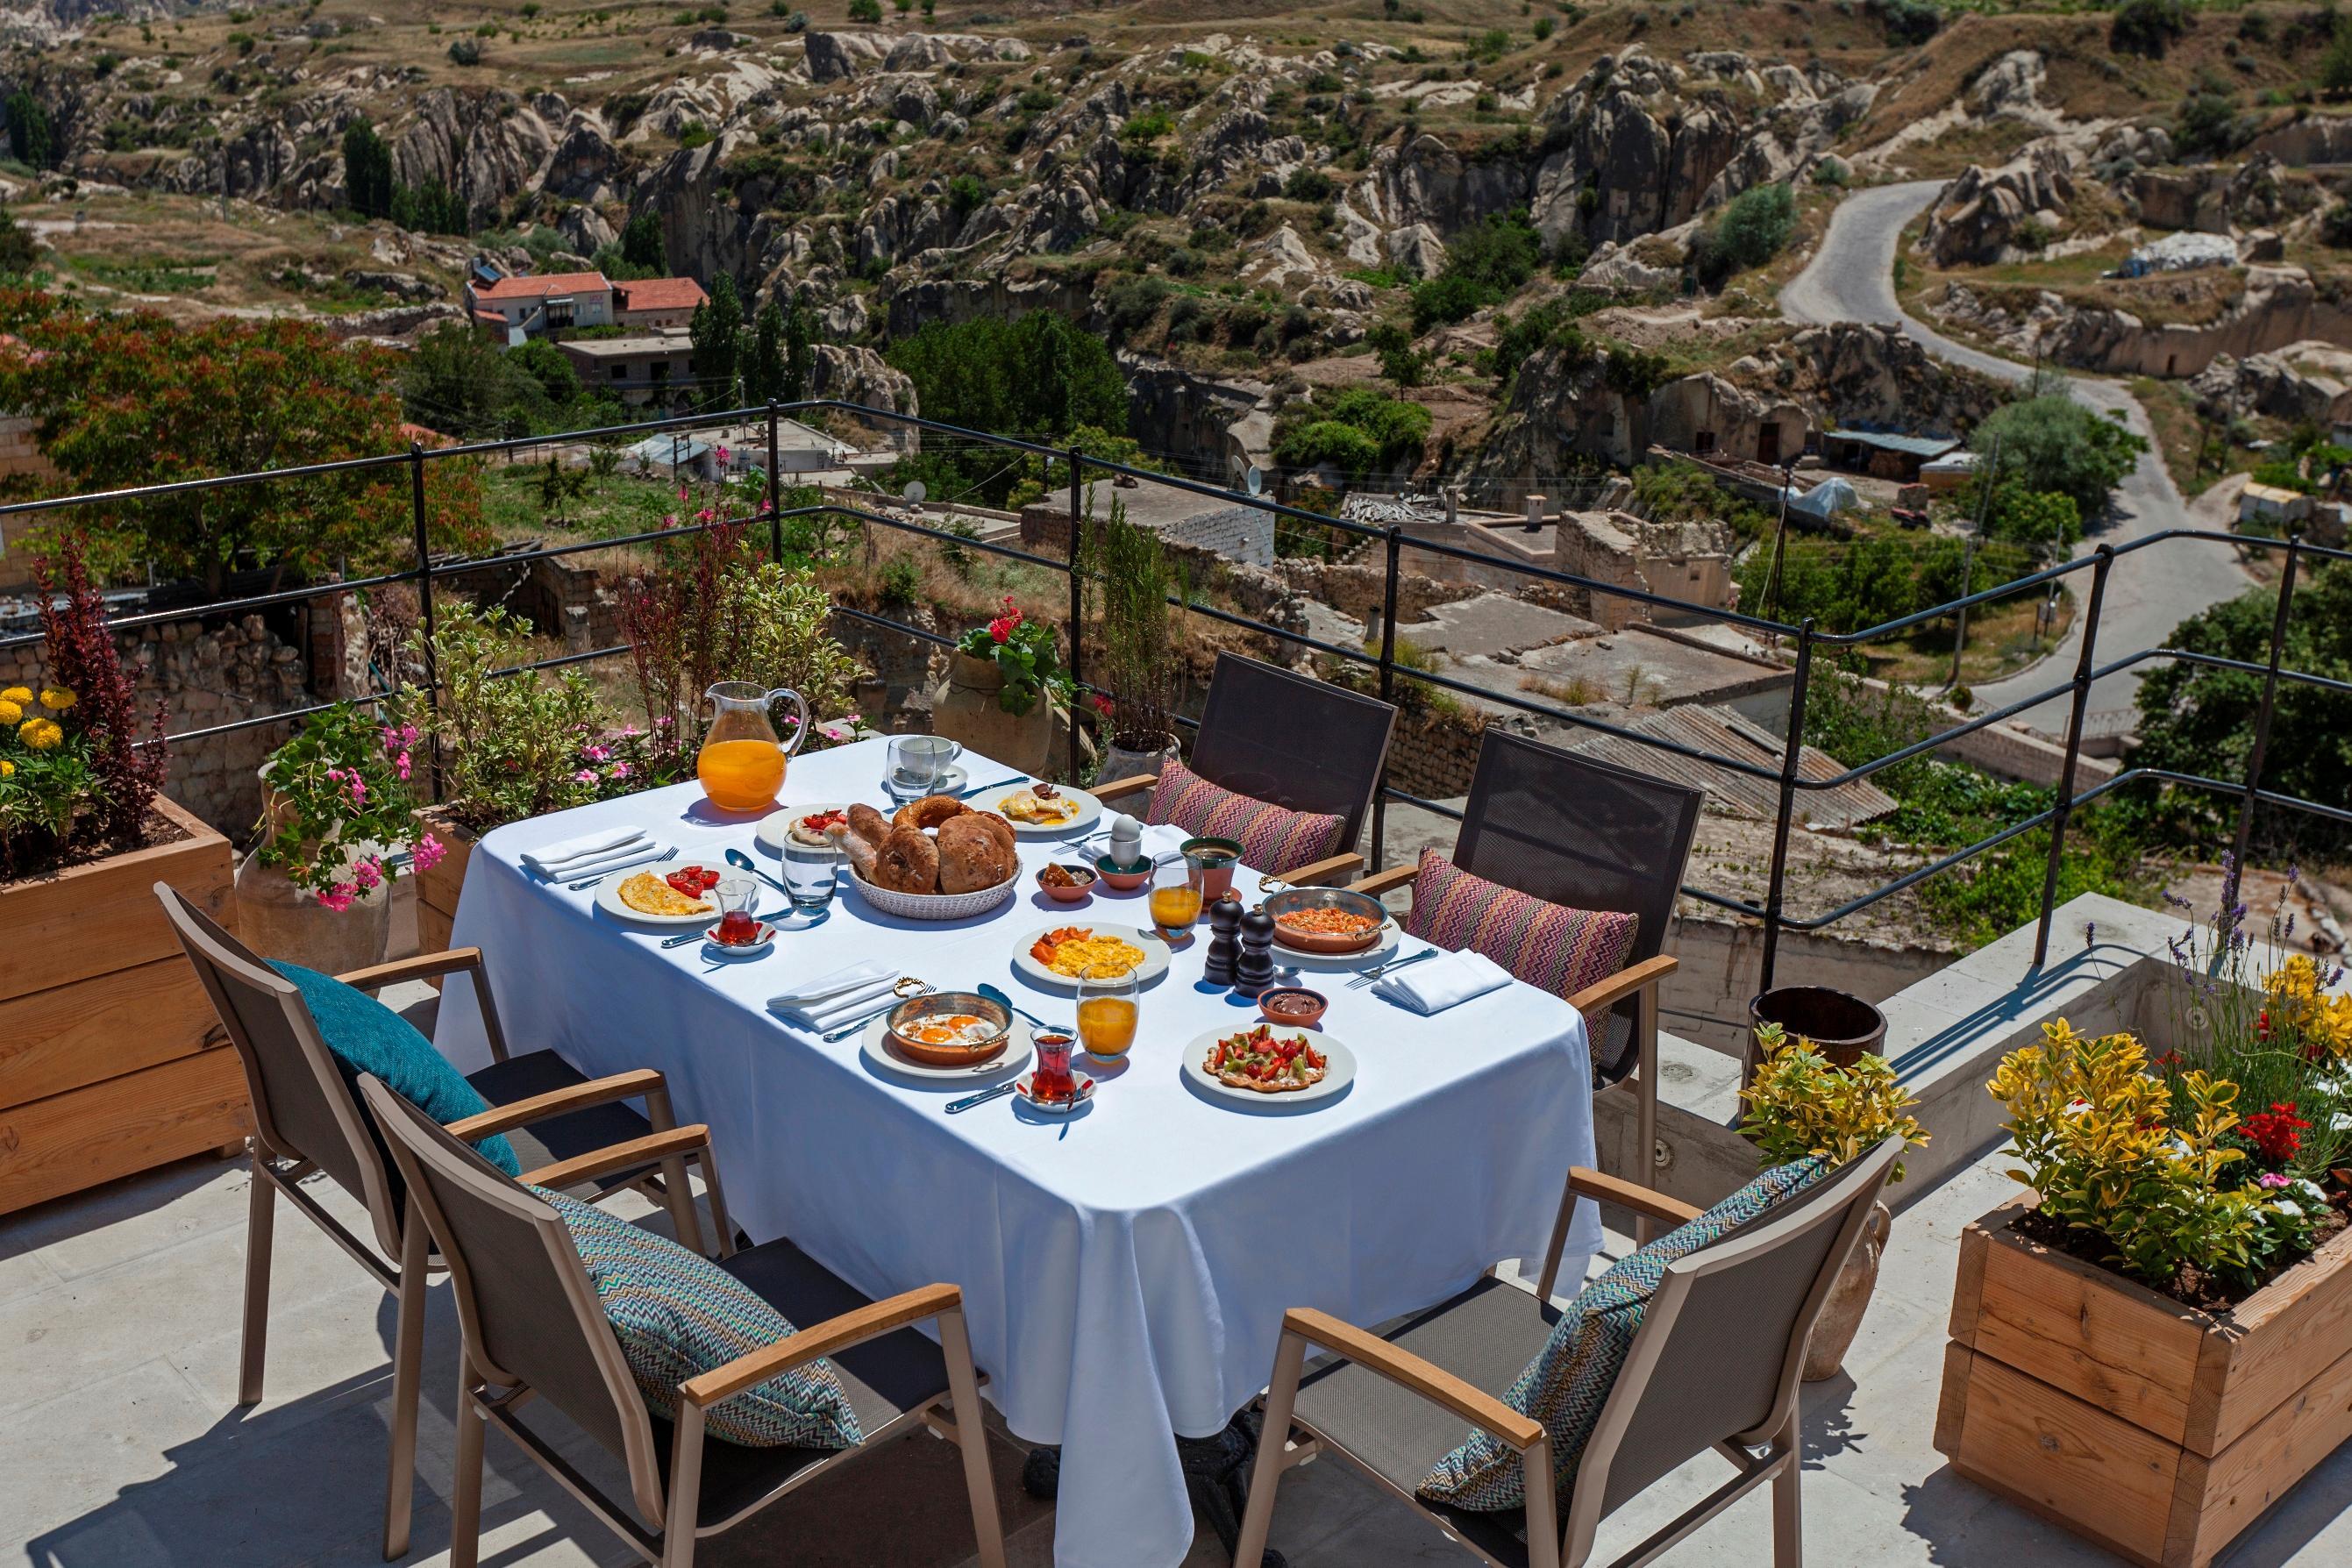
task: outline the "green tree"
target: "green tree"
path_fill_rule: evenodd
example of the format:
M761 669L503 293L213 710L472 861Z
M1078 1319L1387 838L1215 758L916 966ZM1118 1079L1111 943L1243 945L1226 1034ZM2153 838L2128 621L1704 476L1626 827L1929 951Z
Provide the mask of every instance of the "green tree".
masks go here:
M2148 443L2116 420L2097 413L2062 391L2027 397L1998 408L1971 433L1969 447L1983 454L1998 440L2001 470L2029 492L2054 492L2073 499L2081 519L2098 517L2109 504L2116 488L2148 448Z
M1412 331L1401 321L1391 320L1379 322L1367 332L1365 341L1378 357L1382 375L1402 390L1418 386L1427 378L1428 356L1413 349Z
M391 149L367 121L356 120L345 129L342 139L346 201L352 209L367 218L390 218L393 214L395 182Z
M439 175L436 175L420 186L394 185L389 212L393 222L403 228L419 232L465 237L472 229L465 202Z
M804 290L796 289L783 321L784 345L781 373L773 395L781 402L796 403L810 397L816 359L815 349L818 329L814 310Z
M2317 69L2317 79L2322 89L2332 96L2340 97L2352 93L2352 17L2339 16L2335 24L2327 48L2323 54Z
M559 410L578 401L583 387L573 363L548 340L535 338L505 352L503 357L508 370L528 375L537 385L551 410Z
M983 318L959 323L936 323L891 345L885 358L912 379L923 415L945 423L1058 444L1083 426L1124 432L1128 425L1128 391L1107 343L1058 313L1040 310L1012 320ZM922 475L940 497L967 491L993 501L1005 498L1021 478L997 451L947 454Z
M1447 242L1445 260L1438 276L1415 285L1412 290L1413 330L1421 333L1436 325L1464 320L1483 307L1509 298L1533 276L1542 256L1542 240L1523 209L1495 215L1461 231Z
M447 322L423 335L400 364L396 384L409 419L434 429L464 438L491 438L522 435L549 424L556 406L544 384L530 371L531 359L511 357L485 334L462 322ZM559 352L535 343L566 365Z
M737 395L743 321L740 296L732 275L721 270L713 280L708 300L695 310L689 322L689 371L696 383L694 396L707 408L732 407Z
M11 212L0 208L0 278L18 277L33 270L37 262L37 248L32 233Z
M1278 419L1273 444L1276 461L1289 468L1311 468L1328 464L1351 478L1402 468L1420 459L1431 426L1431 414L1424 405L1391 397L1374 389L1360 386L1320 395L1311 403L1293 405Z
M1711 225L1702 232L1693 249L1693 268L1699 280L1708 288L1718 288L1737 272L1763 266L1780 252L1793 231L1796 213L1793 196L1786 182L1776 182L1746 189L1727 202Z
M772 294L760 310L753 327L747 332L747 347L743 355L743 387L746 405L758 405L772 399L782 400L785 377L784 312Z
M620 238L621 254L629 265L645 269L641 276L651 277L666 274L667 268L665 241L660 218L656 211L649 209L630 218L624 227Z
M47 110L27 89L20 87L10 93L0 109L5 110L11 153L18 162L36 169L51 167L57 153L54 133Z
M2117 6L2110 28L2110 47L2120 52L2136 54L2150 58L2162 58L2172 43L2186 34L2192 23L2188 0L2126 0Z
M883 19L879 0L848 0L847 16L850 21L869 24L877 24Z

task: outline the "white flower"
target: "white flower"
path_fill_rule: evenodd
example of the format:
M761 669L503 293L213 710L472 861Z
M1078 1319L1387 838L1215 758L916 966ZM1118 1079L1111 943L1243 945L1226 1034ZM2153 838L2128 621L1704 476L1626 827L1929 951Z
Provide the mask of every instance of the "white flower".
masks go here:
M2269 1205L2273 1212L2292 1217L2301 1217L2305 1212L2301 1206L2287 1199L2275 1199Z
M2078 1116L2090 1111L2093 1108L2092 1102L2081 1098L2076 1098L2069 1101L2065 1109L2065 1113L2071 1116Z
M2297 1179L2292 1187L2315 1205L2324 1206L2329 1202L2326 1191L2316 1184L2307 1179Z
M2330 1131L2339 1132L2352 1131L2352 1112L2338 1111L2332 1115L2329 1123Z

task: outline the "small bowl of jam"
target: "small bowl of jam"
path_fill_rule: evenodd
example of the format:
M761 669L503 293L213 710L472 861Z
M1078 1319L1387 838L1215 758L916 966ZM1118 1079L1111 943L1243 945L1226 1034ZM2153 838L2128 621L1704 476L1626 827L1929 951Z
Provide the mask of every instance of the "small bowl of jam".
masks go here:
M1328 1000L1322 993L1302 987L1277 987L1265 990L1258 998L1260 1013L1271 1024L1281 1026L1309 1026L1318 1022L1328 1009Z
M1096 870L1085 865L1055 862L1048 864L1037 872L1035 879L1039 888L1049 899L1066 903L1078 903L1089 896L1097 879Z

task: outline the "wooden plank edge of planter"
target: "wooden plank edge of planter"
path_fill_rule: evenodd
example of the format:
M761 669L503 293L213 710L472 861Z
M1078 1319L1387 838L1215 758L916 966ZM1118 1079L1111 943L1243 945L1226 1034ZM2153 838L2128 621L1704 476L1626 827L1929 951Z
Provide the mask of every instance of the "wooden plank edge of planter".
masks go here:
M232 1152L251 1130L246 1077L235 1050L224 1047L204 1050L0 1111L0 1215L207 1151Z
M52 875L0 886L0 910L5 910L14 942L44 950L45 963L0 973L0 1001L163 958L182 956L179 944L151 889L156 880L171 883L233 933L237 928L234 887L235 858L227 839L168 797L158 795L152 808L181 830L184 837L64 868ZM60 938L70 928L70 942Z

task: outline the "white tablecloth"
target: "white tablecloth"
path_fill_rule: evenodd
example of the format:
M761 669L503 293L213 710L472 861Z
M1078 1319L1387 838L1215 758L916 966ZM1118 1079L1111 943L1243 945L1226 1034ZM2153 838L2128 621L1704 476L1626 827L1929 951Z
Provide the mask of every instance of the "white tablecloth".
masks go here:
M520 852L617 822L636 822L711 866L730 845L773 867L747 820L713 815L690 784L510 826L487 836L471 856L453 941L483 948L512 1049L552 1047L590 1075L649 1066L666 1072L679 1118L710 1124L734 1219L756 1239L785 1236L875 1297L938 1280L962 1287L975 1355L1013 1433L1063 1449L1055 1554L1060 1568L1172 1568L1194 1529L1171 1434L1212 1436L1265 1384L1286 1307L1313 1306L1369 1324L1434 1301L1502 1258L1540 1254L1568 1165L1595 1162L1582 1019L1560 1000L1519 984L1424 1019L1326 976L1314 983L1334 999L1323 1027L1358 1055L1359 1079L1347 1095L1311 1111L1265 1116L1211 1102L1180 1080L1181 1047L1202 1031L1255 1021L1251 1004L1197 984L1206 931L1142 996L1143 1027L1129 1064L1103 1077L1092 1109L1073 1120L1044 1119L1006 1099L950 1118L942 1108L957 1092L880 1079L862 1064L856 1038L832 1045L782 1025L762 1005L787 982L875 957L943 987L992 981L1041 1017L1068 1019L1071 1001L1023 982L1010 963L1015 939L1047 923L1150 923L1141 894L1055 906L1034 889L981 921L928 926L881 916L845 887L825 922L781 936L769 957L720 964L593 911L591 895L541 882L520 868ZM879 740L794 759L783 794L788 804L883 799ZM488 1059L468 981L450 981L436 1043L462 1069ZM1570 1254L1598 1249L1598 1212L1583 1204ZM1024 877L1053 850L1024 842ZM976 783L1013 772L971 757Z

